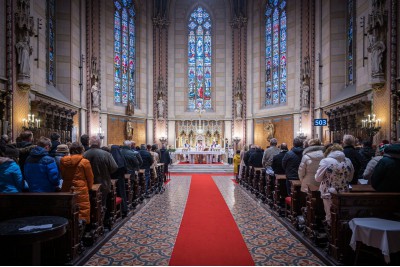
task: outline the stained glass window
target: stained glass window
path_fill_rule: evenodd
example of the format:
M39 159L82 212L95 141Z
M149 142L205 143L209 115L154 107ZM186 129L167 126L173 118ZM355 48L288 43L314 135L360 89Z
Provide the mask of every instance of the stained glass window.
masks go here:
M286 47L287 49L287 34L286 11L286 1L282 0L268 0L265 12L265 36L266 40L265 53L266 75L265 86L265 106L283 103L286 103L287 99L287 64L286 60L287 54Z
M47 82L55 86L55 65L56 67L55 58L56 35L56 31L55 6L55 0L47 0L47 55Z
M135 38L136 34L135 29L135 9L132 0L115 0L114 3L115 7L114 20L114 102L121 104L128 104L128 98L131 103L135 104L136 89L135 82L136 63L135 56L136 51L135 48Z
M211 35L212 23L209 13L203 8L199 6L191 13L188 24L188 109L193 110L196 108L202 107L205 109L211 109L211 89L212 83L211 79L212 75L211 63L212 63Z
M354 80L354 54L355 50L353 40L355 27L354 22L354 17L355 13L354 6L354 0L348 0L347 17L347 76L348 84L353 84Z

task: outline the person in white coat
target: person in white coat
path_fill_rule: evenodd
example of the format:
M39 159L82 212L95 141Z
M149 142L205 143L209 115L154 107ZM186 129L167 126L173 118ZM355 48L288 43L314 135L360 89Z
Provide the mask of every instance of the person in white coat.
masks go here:
M312 139L308 141L308 147L304 149L302 159L298 171L299 180L301 181L301 191L307 193L308 189L308 184L311 184L319 187L320 183L315 180L315 175L319 167L319 163L324 157L323 150L324 152L324 146L321 146L321 142L317 137L316 139Z
M349 158L346 158L343 152L343 148L338 144L334 144L326 150L324 154L325 158L320 161L319 167L315 176L315 180L321 183L319 189L321 193L321 198L323 199L324 207L326 215L326 223L330 226L331 219L331 215L330 210L332 203L331 197L331 193L339 193L348 191L348 183L352 180L354 172L354 168Z

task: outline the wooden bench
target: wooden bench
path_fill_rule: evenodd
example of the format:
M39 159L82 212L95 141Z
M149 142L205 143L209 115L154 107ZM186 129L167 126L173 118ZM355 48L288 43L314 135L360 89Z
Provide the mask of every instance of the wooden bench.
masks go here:
M132 186L131 175L129 174L125 174L124 176L125 186L126 198L128 210L128 212L132 209L133 205L133 195Z
M116 179L111 179L111 188L109 193L108 194L106 206L106 213L104 221L104 225L110 230L111 230L115 223L122 217L121 212L121 206L120 202L118 205L117 200L116 185L118 180Z
M305 193L301 191L301 181L299 180L290 180L291 188L291 190L290 205L286 205L288 204L285 199L285 215L291 222L297 230L300 230L300 228L304 227L304 223L299 221L300 215L302 218L302 208L306 206L306 195Z
M346 264L352 263L353 261L354 253L349 245L352 234L352 232L349 228L348 223L352 218L367 217L376 217L386 219L391 219L396 218L396 214L400 209L400 193L389 193L367 192L347 192L343 193L332 193L331 220L331 226L329 234L329 250L333 258Z
M286 175L281 175L277 174L276 176L275 174L275 181L274 190L273 195L274 193L274 201L273 208L277 213L280 217L285 215L284 201L287 196L286 179Z
M254 171L254 178L253 183L254 193L255 193L257 198L262 198L262 192L264 187L263 185L262 176L262 172L264 172L264 168L253 167Z
M60 193L22 193L0 194L0 221L16 218L31 216L58 216L66 218L69 222L66 234L57 239L42 243L42 263L48 265L62 265L75 259L82 251L83 247L79 239L79 207L77 204L77 193ZM0 244L0 249L2 256L9 257L16 257L17 260L22 258L21 249L12 248L7 246L7 244Z
M90 223L86 227L85 232L83 237L83 241L85 246L90 246L94 244L98 239L100 237L104 234L104 227L103 222L104 218L104 214L102 206L102 201L101 184L94 184L89 192L90 198Z
M266 174L266 179L265 192L266 198L265 203L268 204L271 209L273 208L274 204L274 195L275 179L275 175L272 175Z
M319 187L311 184L308 185L308 190L306 198L306 208L304 214L305 223L305 227L303 231L308 238L312 240L315 245L320 246L326 246L327 241L327 235L326 230L322 222L325 220L325 214L323 202L321 198L321 193L320 195Z

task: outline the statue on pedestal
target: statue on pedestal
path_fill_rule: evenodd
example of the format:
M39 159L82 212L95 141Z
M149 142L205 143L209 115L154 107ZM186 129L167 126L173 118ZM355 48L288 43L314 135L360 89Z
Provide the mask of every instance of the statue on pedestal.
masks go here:
M95 82L91 88L92 102L92 109L93 111L97 111L99 110L100 100L100 91L98 87L98 83L96 80Z

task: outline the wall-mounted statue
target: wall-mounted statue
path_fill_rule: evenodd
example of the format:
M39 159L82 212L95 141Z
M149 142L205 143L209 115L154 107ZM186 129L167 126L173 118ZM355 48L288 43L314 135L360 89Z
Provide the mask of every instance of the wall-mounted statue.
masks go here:
M100 99L100 90L98 86L98 82L96 81L95 81L91 88L92 104L92 111L99 111Z
M34 32L34 21L32 16L30 16L30 1L24 0L17 0L17 11L15 14L16 30L17 42L15 46L16 47L18 68L18 72L17 83L20 89L24 91L29 90L31 86L30 75L30 56L32 53L32 48L30 45L30 36L33 36Z
M133 124L129 119L126 124L126 135L128 140L132 139L133 135L133 130L134 132L133 125Z
M159 118L163 118L164 116L164 106L165 102L162 97L162 95L160 95L159 99L157 101L158 112L158 116Z
M235 102L236 108L236 118L240 119L242 116L242 108L243 104L241 98L239 97L238 96Z
M265 128L267 135L267 140L270 141L273 137L274 139L275 127L271 120L269 120L265 127Z
M367 32L368 32L370 44L368 48L368 52L370 52L371 76L371 83L373 87L382 87L385 82L384 58L385 58L386 47L385 43L387 39L386 37L387 33L386 29L387 15L387 11L384 10L385 4L385 0L373 0L372 5L371 12L368 17Z

